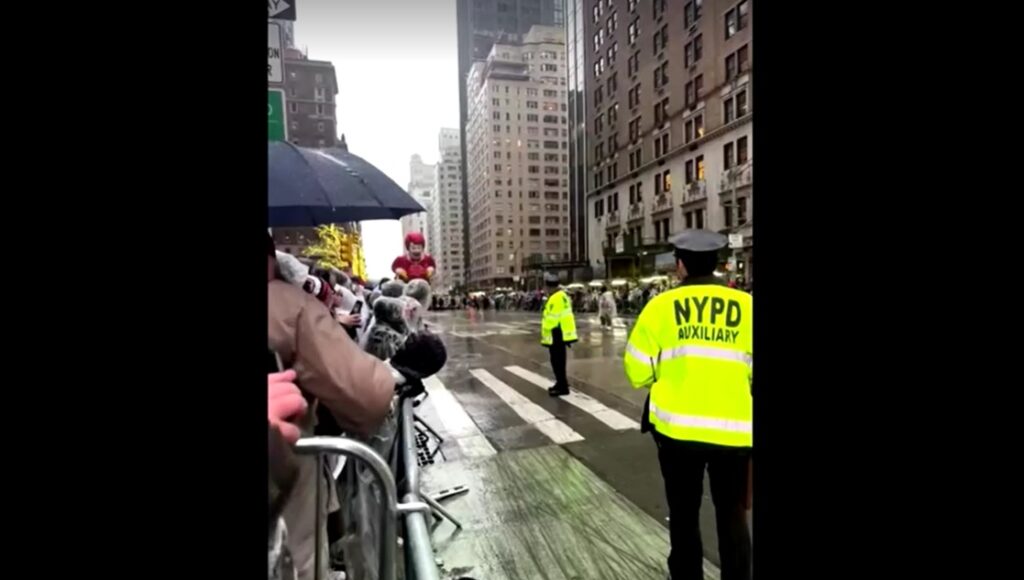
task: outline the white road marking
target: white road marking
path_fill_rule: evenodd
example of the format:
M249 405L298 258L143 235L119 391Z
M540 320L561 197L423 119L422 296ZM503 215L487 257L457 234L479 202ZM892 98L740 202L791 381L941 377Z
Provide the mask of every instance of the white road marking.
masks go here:
M486 370L482 369L471 369L470 373L512 408L520 417L543 433L555 443L560 444L584 440L581 435L559 420L546 410L528 399Z
M447 434L454 439L465 457L484 457L495 455L496 451L452 394L436 376L432 376L422 381L429 394L427 400L434 408Z
M587 395L571 389L569 395L560 397L574 406L587 412L603 423L616 430L640 429L639 423L627 417L615 410L609 408L599 401ZM546 389L552 385L553 381L519 366L505 366L505 370L539 387Z

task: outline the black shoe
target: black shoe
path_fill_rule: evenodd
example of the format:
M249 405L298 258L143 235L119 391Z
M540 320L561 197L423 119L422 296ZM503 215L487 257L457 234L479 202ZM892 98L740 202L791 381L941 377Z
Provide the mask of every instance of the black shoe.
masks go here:
M549 387L548 392L550 396L562 396L570 394L569 387L562 387L554 386L550 388Z

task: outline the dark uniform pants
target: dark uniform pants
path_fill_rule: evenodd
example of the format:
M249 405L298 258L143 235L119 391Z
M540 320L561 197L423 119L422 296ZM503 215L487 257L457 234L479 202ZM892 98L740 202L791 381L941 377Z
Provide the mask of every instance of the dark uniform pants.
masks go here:
M750 449L729 447L697 442L675 440L654 432L670 513L671 552L669 558L669 569L673 580L703 580L703 553L699 523L699 515L703 491L704 470L707 466L715 512L722 580L751 580L751 542L746 517L746 506Z
M568 383L566 374L567 352L567 346L563 339L560 326L552 331L553 337L553 343L548 347L552 369L556 379L556 386L559 388L568 388Z

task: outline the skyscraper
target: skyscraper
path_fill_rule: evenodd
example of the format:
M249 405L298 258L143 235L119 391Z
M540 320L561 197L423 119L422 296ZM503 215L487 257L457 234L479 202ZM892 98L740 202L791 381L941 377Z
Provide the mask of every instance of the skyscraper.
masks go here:
M442 292L451 289L464 287L466 281L464 266L465 262L462 188L461 169L461 142L459 129L454 128L442 128L439 134L439 161L436 166L435 175L434 200L428 244L433 239L431 253L437 265L434 281L434 287Z
M575 50L584 56L582 68L577 54L575 77L570 72L570 82L583 80L583 116L574 117L572 152L585 158L574 158L572 182L585 184L588 250L591 261L609 277L653 273L658 253L669 253L667 241L671 234L687 228L702 228L744 235L744 247L736 253L749 272L752 258L751 203L753 193L752 124L752 0L579 0L571 12Z
M470 238L470 281L476 287L491 288L513 285L528 269L546 264L563 264L569 261L568 137L567 130L564 30L560 27L534 25L521 43L495 43L486 60L474 63L467 79L469 106L467 129L468 174Z
M468 113L466 82L471 67L475 61L486 59L496 41L518 43L534 24L560 26L564 24L564 0L457 0L458 53L459 57L458 78L460 97L461 173L463 186L462 195L464 207L468 207L466 132ZM469 234L468 212L464 212L464 236ZM470 268L467 260L464 268ZM465 240L468 245L468 236Z

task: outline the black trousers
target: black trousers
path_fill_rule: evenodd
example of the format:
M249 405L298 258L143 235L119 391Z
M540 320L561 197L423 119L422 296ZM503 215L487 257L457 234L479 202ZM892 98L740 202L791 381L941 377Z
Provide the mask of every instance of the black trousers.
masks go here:
M566 374L567 354L567 345L563 340L560 327L553 330L553 343L548 347L552 369L556 379L556 386L560 388L568 388L568 383Z
M746 505L750 449L729 447L697 442L675 440L654 432L670 513L671 552L669 558L669 568L673 580L703 580L703 553L699 523L699 515L703 491L704 472L707 467L715 511L722 580L751 580L751 542L746 517Z

